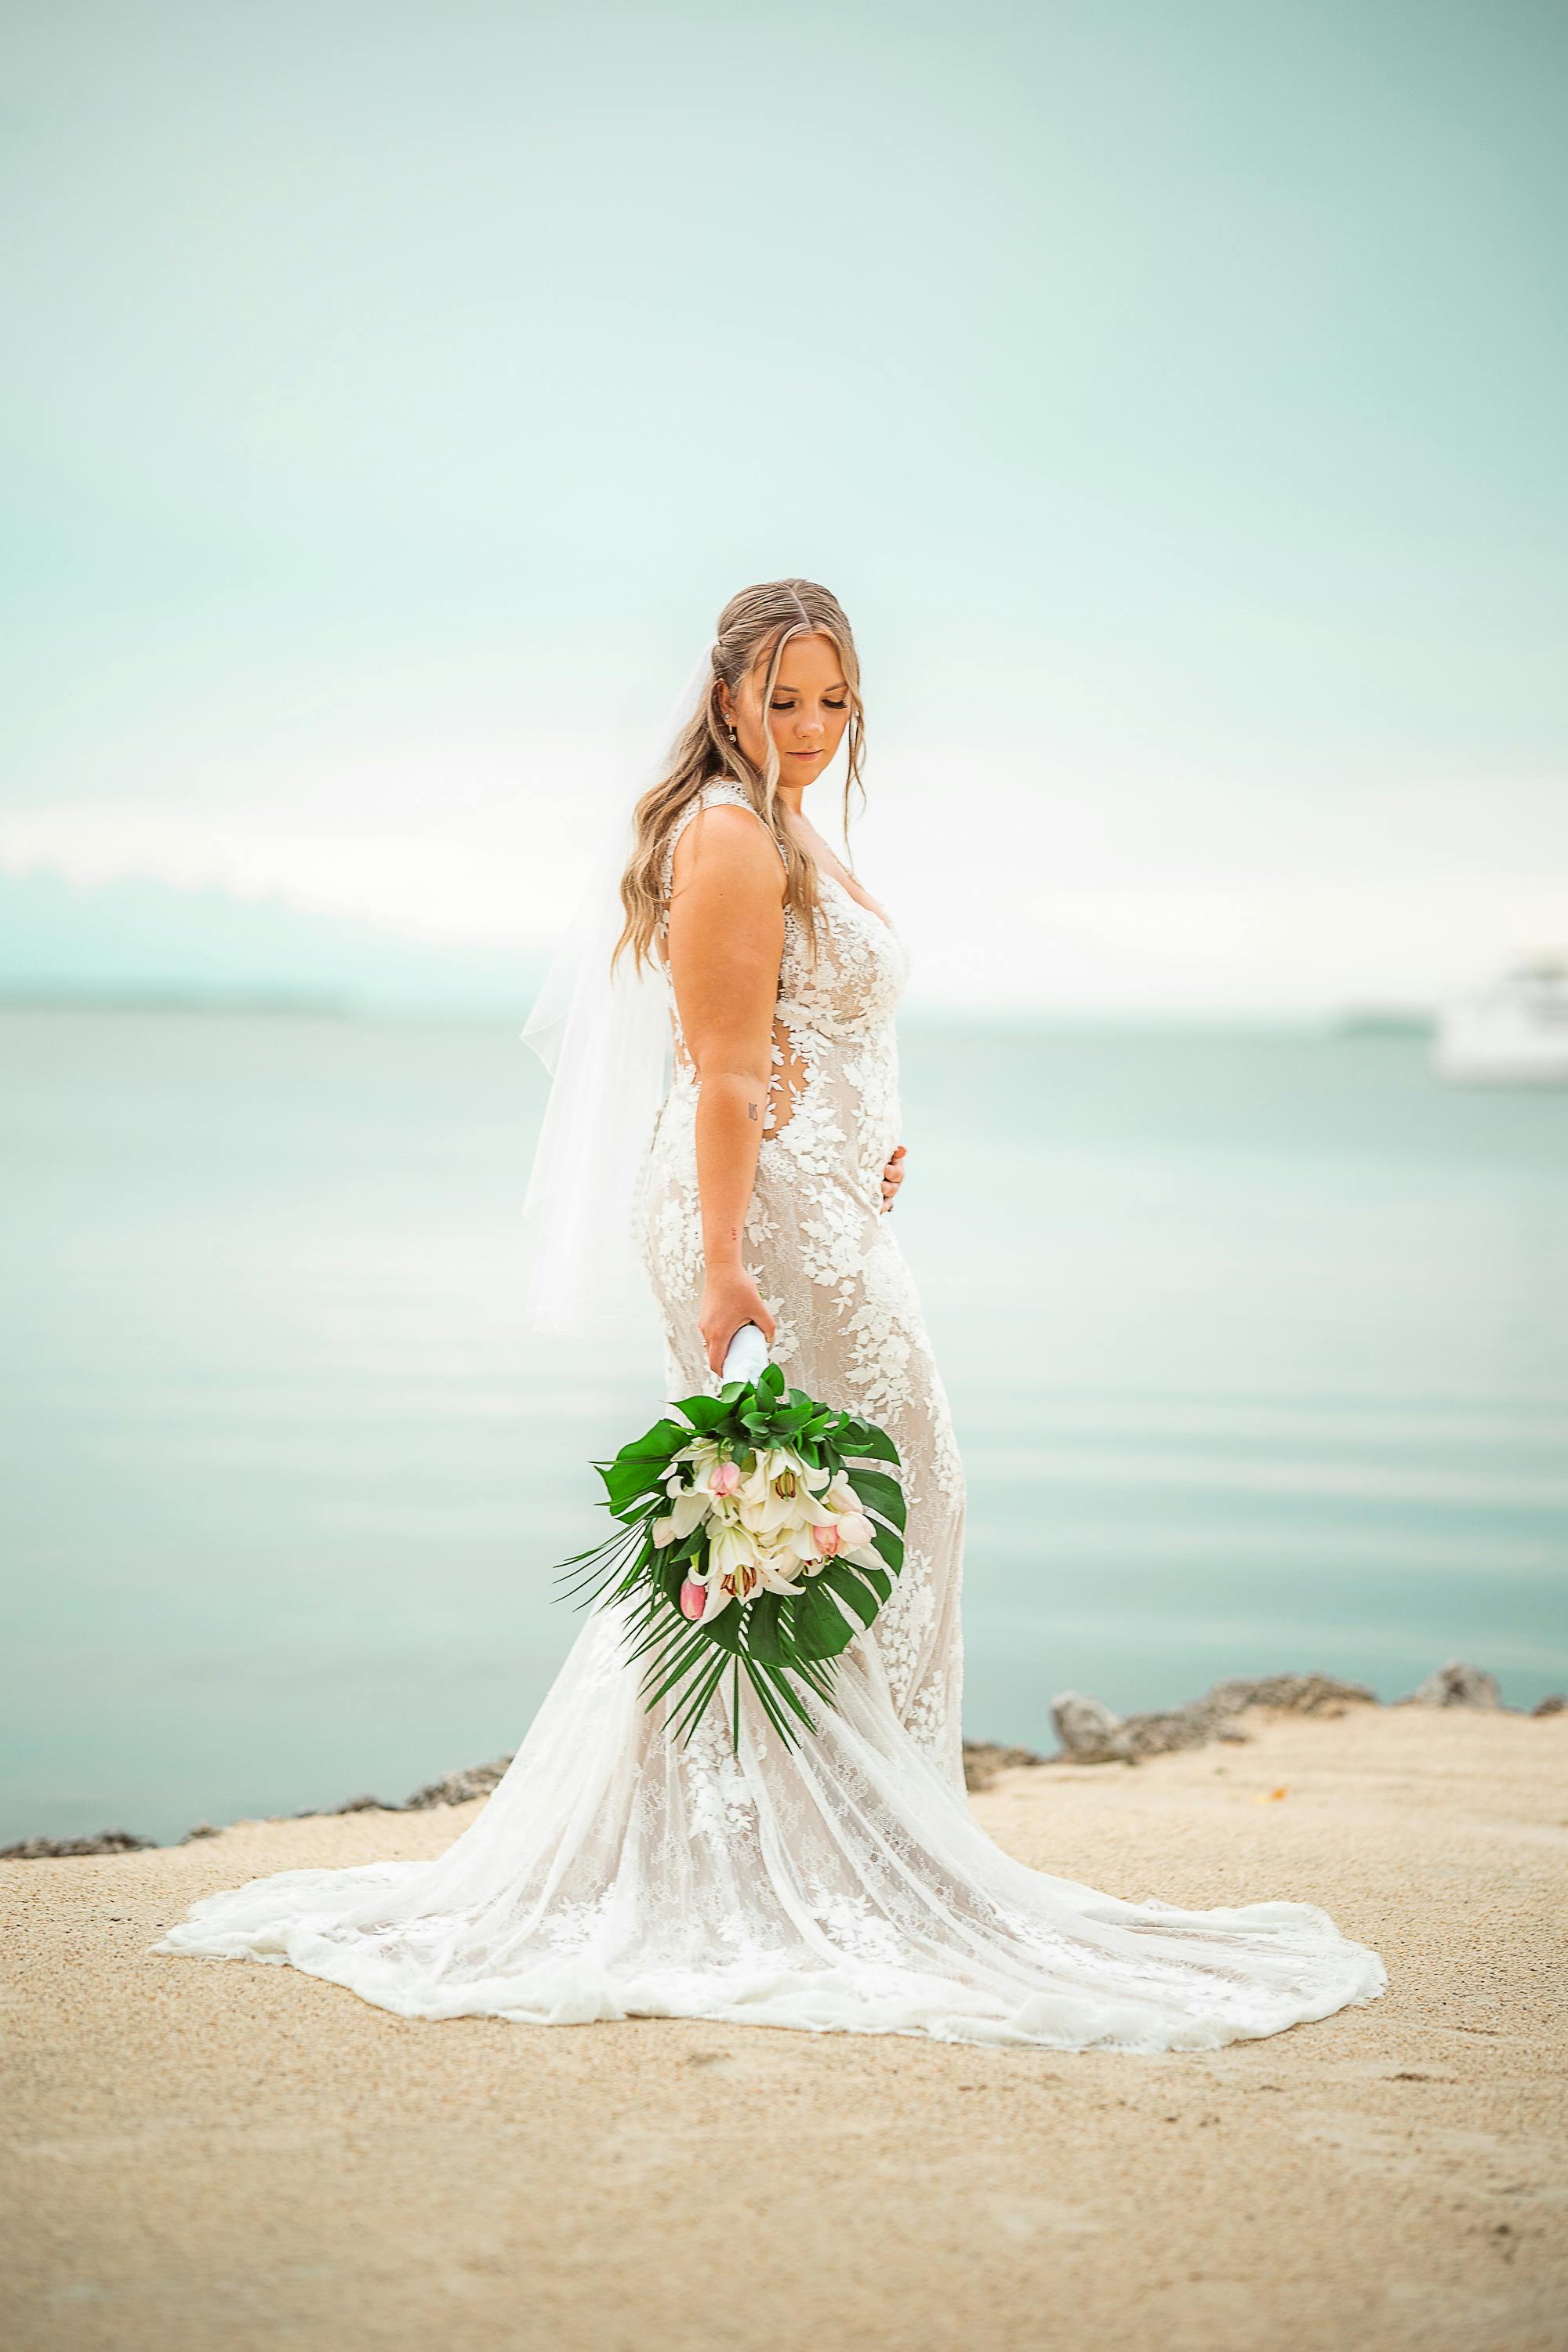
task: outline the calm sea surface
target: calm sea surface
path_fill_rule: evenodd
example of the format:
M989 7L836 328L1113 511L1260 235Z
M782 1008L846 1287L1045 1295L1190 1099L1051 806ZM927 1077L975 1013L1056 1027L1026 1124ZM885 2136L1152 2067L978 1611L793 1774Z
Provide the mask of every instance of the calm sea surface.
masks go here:
M589 1463L656 1415L660 1366L652 1339L624 1358L540 1341L522 1329L521 1207L544 1079L511 1028L173 1013L20 1011L0 1014L0 1308L5 1585L2 1839L124 1825L152 1834L412 1786L515 1746L581 1622L551 1597L550 1566L601 1530ZM1049 1699L1072 1686L1127 1710L1188 1699L1220 1675L1321 1667L1396 1696L1449 1655L1492 1667L1516 1704L1568 1683L1568 1093L1450 1091L1429 1078L1418 1038L950 1026L907 1017L902 1028L909 1178L896 1219L923 1293L970 1476L964 1724L970 1734L1049 1746Z

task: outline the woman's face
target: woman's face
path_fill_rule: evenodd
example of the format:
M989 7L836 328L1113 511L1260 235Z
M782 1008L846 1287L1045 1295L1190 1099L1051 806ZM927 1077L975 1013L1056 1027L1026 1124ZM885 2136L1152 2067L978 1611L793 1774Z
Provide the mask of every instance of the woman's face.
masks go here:
M765 768L765 725L779 751L780 787L803 786L826 771L837 751L850 713L851 698L832 639L815 634L791 638L784 647L768 711L763 713L761 695L771 656L770 647L732 699L721 684L721 709L736 728L739 747L760 772Z

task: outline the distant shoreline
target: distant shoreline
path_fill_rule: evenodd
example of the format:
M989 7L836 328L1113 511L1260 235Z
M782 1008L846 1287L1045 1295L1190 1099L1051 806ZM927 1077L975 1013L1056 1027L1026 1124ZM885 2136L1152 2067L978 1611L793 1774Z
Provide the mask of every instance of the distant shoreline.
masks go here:
M89 1012L162 1012L204 1013L288 1013L340 1018L358 1018L360 1010L350 998L301 992L214 993L153 989L108 993L40 990L0 992L0 1011Z
M1436 1013L1422 1008L1348 1007L1302 1011L1231 1009L1172 1013L1162 1009L968 1005L916 998L906 1001L900 1018L917 1025L1166 1034L1322 1038L1430 1037L1436 1025ZM531 996L501 1003L375 1002L332 991L259 990L208 991L171 986L130 986L123 990L0 987L0 1012L172 1013L236 1016L294 1016L356 1022L452 1021L478 1025L522 1024L531 1009Z

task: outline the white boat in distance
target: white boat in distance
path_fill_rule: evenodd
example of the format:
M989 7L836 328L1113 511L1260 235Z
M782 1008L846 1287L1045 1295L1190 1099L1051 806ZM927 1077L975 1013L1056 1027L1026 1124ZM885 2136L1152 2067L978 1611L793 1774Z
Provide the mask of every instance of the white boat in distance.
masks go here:
M1461 1083L1568 1084L1568 958L1540 956L1524 961L1491 986L1454 1002L1441 1012L1432 1050L1433 1067L1440 1077Z

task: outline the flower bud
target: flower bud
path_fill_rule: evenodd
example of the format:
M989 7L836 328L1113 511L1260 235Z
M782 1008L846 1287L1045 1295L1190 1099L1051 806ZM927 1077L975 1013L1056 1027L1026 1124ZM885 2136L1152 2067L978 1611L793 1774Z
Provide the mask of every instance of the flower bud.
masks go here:
M721 1496L731 1494L741 1484L741 1474L738 1465L731 1460L724 1460L716 1464L710 1476L710 1488L714 1495Z
M707 1595L704 1586L689 1579L682 1583L679 1595L679 1607L684 1617L694 1623L701 1619L706 1604Z
M652 1541L656 1548L662 1549L670 1545L675 1539L675 1524L673 1518L668 1516L654 1519L650 1532Z
M837 1556L840 1547L840 1528L837 1521L813 1525L812 1534L819 1555L826 1559Z

